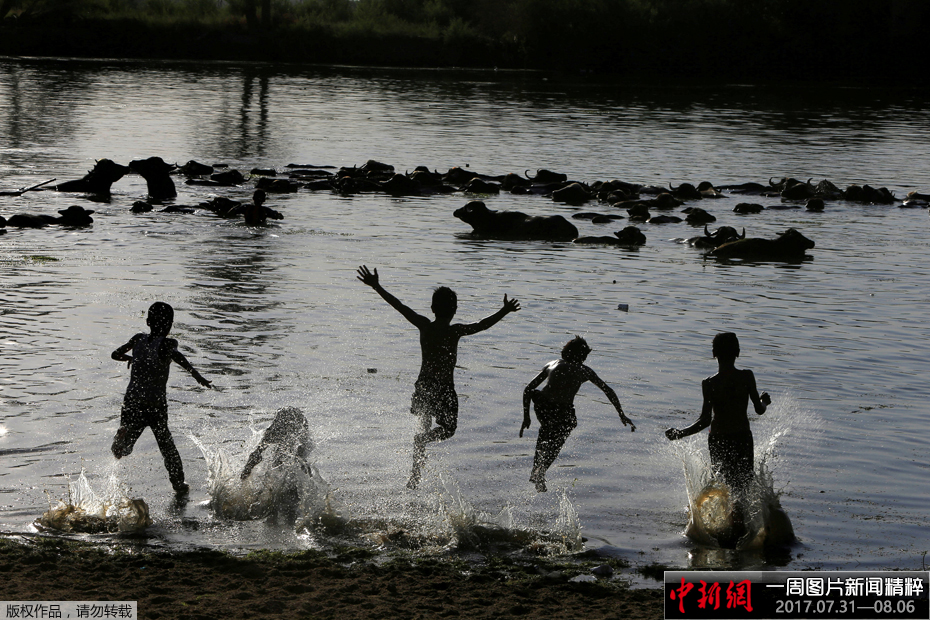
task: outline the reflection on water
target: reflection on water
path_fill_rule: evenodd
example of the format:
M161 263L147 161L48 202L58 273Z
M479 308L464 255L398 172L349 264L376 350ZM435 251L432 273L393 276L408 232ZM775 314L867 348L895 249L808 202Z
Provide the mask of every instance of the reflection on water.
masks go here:
M211 354L236 362L225 367L222 371L237 375L246 374L252 365L249 353L257 348L276 351L270 359L287 354L282 343L278 343L293 327L279 311L284 302L275 292L281 285L282 274L278 264L283 258L275 255L275 245L270 233L245 231L237 235L220 235L202 244L190 267L192 277L188 284L191 291L191 303L197 310L191 316L203 326L201 335L209 344Z
M339 540L415 549L497 545L569 552L581 543L633 561L688 565L914 568L926 541L921 526L930 502L911 485L926 470L924 350L930 331L924 316L930 288L924 211L829 201L824 213L768 209L752 217L733 214L738 194L704 205L719 221L764 238L794 226L817 244L801 264L719 264L672 240L700 233L686 224L642 225L648 242L636 251L559 243L478 240L451 213L471 197L390 198L376 193L345 196L306 190L268 198L285 219L261 230L210 215L132 214L130 205L147 193L143 179L129 174L114 185L110 202L95 203L94 225L86 229L9 230L0 243L4 303L0 309L0 527L21 531L49 508L44 494L63 495L62 472L99 487L114 466L109 451L128 374L108 353L144 327L144 310L157 299L177 310L173 332L186 355L218 389L206 392L179 371L169 382L169 421L193 488L189 506L175 507L150 433L119 466L119 477L148 503L157 533L171 544L294 548ZM549 168L586 182L616 178L650 184L766 182L770 177L827 178L842 187L858 181L903 192L930 189L930 127L924 94L898 90L824 88L815 93L760 86L638 86L533 73L426 71L222 64L4 60L0 62L0 190L81 177L95 158L222 162L242 170L305 163L353 166L374 158L402 169L463 167L489 175ZM745 346L740 362L754 369L761 388L777 396L770 412L753 422L760 454L778 443L772 484L802 546L792 557L736 558L686 540L688 490L677 456L660 431L696 417L700 404L700 378L715 371L709 344L716 331L736 331ZM222 519L208 508L211 461L188 437L197 436L212 454L242 455L252 436L250 414L287 406L303 408L313 429L317 474L328 483L333 519L304 529ZM407 411L420 356L416 332L353 278L359 264L378 267L385 287L419 312L427 314L432 288L447 284L459 293L458 321L474 321L497 308L504 293L519 299L524 309L492 331L463 343L455 376L461 407L457 435L434 447L420 492L404 490L415 420ZM576 402L579 422L550 475L550 493L537 493L527 480L535 437L518 438L521 389L573 334L583 334L594 349L589 362L616 391L639 430L626 434L599 391L584 387ZM0 199L0 213L54 213L87 198L44 191ZM491 208L548 214L611 209L600 203L568 208L542 196L504 195L483 197ZM218 195L242 201L252 193L252 180L238 188L178 186L177 204L197 204ZM573 219L583 235L612 234L611 226ZM828 433L800 420L821 419Z

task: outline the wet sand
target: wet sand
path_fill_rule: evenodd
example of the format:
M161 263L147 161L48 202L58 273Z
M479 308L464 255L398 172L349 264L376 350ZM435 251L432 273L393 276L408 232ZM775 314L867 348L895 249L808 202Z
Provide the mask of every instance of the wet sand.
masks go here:
M397 559L379 564L371 552L357 548L334 554L311 551L293 553L259 552L240 557L214 550L164 551L150 545L122 544L117 547L56 538L7 535L0 537L0 601L137 601L141 619L332 618L336 619L471 618L514 617L556 619L657 619L663 617L661 589L629 589L621 580L569 581L577 574L588 574L589 566L559 564L552 560L532 562L494 558L483 564L453 559Z

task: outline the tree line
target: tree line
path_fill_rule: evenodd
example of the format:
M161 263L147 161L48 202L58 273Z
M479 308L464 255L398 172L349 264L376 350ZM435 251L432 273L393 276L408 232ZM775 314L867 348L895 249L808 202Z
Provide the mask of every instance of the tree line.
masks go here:
M198 50L209 57L388 64L486 66L583 71L663 77L747 77L799 80L899 77L925 78L922 36L930 19L930 2L919 0L0 0L0 26L8 42L0 44L0 54L27 54L68 44L69 36L88 44L97 55L105 46L138 48L112 51L118 55L172 55L170 43L187 54L199 52L187 38L211 41L212 49ZM16 31L61 28L62 38L30 41ZM224 34L242 34L237 51L224 45ZM104 36L78 35L96 29Z

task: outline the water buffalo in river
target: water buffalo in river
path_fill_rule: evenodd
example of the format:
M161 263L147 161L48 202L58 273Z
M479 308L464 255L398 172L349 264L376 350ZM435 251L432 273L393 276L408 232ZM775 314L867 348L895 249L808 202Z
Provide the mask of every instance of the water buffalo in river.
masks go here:
M806 182L801 182L793 179L785 180L785 185L779 194L783 199L790 200L808 200L812 199L831 200L844 199L844 193L834 184L828 180L824 179L816 185L811 184L811 178Z
M638 195L640 190L643 186L641 184L631 183L615 179L610 181L598 181L593 183L592 187L597 193L599 199L603 200L607 200L608 196L616 192L618 192L629 197Z
M469 193L494 194L500 193L500 185L492 182L481 179L476 177L467 182L462 188L463 191Z
M92 210L87 210L79 206L75 205L59 211L60 216L58 217L42 214L17 214L12 216L6 220L6 224L11 227L20 228L43 228L50 225L58 225L72 227L80 227L87 226L93 223L93 219L89 216L95 212Z
M686 220L689 224L704 224L716 221L717 218L705 210L698 207L690 207L684 210L687 213Z
M130 170L139 174L146 180L149 196L156 200L175 198L177 194L174 183L169 174L178 167L173 164L168 164L159 157L150 157L143 160L132 160L129 165Z
M494 176L476 173L460 167L453 167L448 170L448 172L442 175L442 181L451 185L462 188L475 178L479 179L486 182L498 183L502 181L503 177L498 176Z
M734 227L728 226L721 226L712 233L708 230L705 224L704 231L704 236L694 237L690 238L685 241L690 246L701 249L714 249L728 242L745 239L746 234L744 227L741 236Z
M733 211L740 214L747 214L758 213L764 210L763 205L754 203L739 203L734 207Z
M568 180L568 175L561 173L557 173L543 169L538 169L535 177L530 176L528 171L525 172L526 177L537 184L563 183Z
M903 207L920 208L925 208L930 207L930 195L912 191L907 194L901 206Z
M793 228L790 228L773 240L757 238L746 238L726 243L710 251L705 255L717 258L734 258L764 260L799 260L803 258L805 251L814 247L815 243Z
M508 173L501 179L501 188L505 191L511 192L514 188L521 187L526 187L532 185L532 180L526 179L515 173Z
M636 226L628 226L623 229L614 233L615 237L603 236L592 236L575 238L574 243L579 244L596 244L611 245L634 246L639 246L646 243L646 237Z
M676 198L680 200L699 200L703 198L703 194L692 184L688 183L682 183L677 187L673 187L670 182L669 187L670 193Z
M299 183L286 179L273 178L265 176L261 176L256 182L255 187L269 193L292 193L297 192L300 187Z
M214 173L214 166L203 164L194 160L190 160L185 164L178 167L178 170L189 177L205 176Z
M664 215L657 215L649 218L646 222L652 224L658 224L679 223L683 221L680 217L676 216Z
M572 205L579 205L589 201L595 197L589 190L589 189L580 183L574 182L552 192L552 199L557 202L560 202Z
M69 181L56 185L54 189L64 192L80 192L105 195L110 193L111 185L130 171L129 167L118 164L109 159L101 159L96 161L95 166L83 178Z
M648 219L649 215L649 209L653 208L661 210L672 209L684 203L667 193L663 193L652 199L647 199L631 200L615 203L613 206L620 208L626 208L631 218L637 217L643 219Z
M777 182L772 181L773 177L769 179L769 193L776 195L780 195L783 191L789 187L792 187L799 184L803 184L804 182L794 178L784 177ZM811 179L807 180L809 184Z
M748 182L748 183L725 185L716 188L721 191L725 191L736 194L755 195L760 195L772 189L771 185L766 186L760 183L752 182Z
M712 199L723 198L724 196L713 184L707 181L702 181L697 187L697 189L704 199Z
M789 200L806 200L811 198L815 195L816 189L811 183L811 178L806 182L802 182L786 183L780 194L782 198Z
M892 193L885 187L879 188L874 188L868 185L859 186L853 185L847 188L843 194L847 201L875 204L889 204L893 203L897 200Z
M471 225L475 234L491 238L506 239L529 239L570 241L578 237L578 229L561 215L549 216L531 216L521 212L489 210L482 201L472 201L453 212L454 216Z

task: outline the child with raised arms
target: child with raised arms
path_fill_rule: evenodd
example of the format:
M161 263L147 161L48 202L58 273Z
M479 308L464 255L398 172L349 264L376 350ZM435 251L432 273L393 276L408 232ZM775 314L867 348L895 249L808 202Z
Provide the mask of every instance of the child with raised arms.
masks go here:
M502 308L479 322L464 324L453 324L452 320L457 310L457 295L447 287L438 287L433 294L431 308L435 316L434 321L419 314L405 305L381 286L377 270L371 271L364 265L358 268L357 279L371 287L390 305L418 329L421 348L421 366L412 397L411 413L420 418L421 432L414 436L414 452L412 472L407 487L413 489L419 484L422 466L426 458L425 450L428 443L447 439L453 436L457 428L458 400L454 384L454 376L459 340L463 337L483 331L494 325L505 316L520 309L519 302L504 295ZM437 426L431 428L434 419Z

